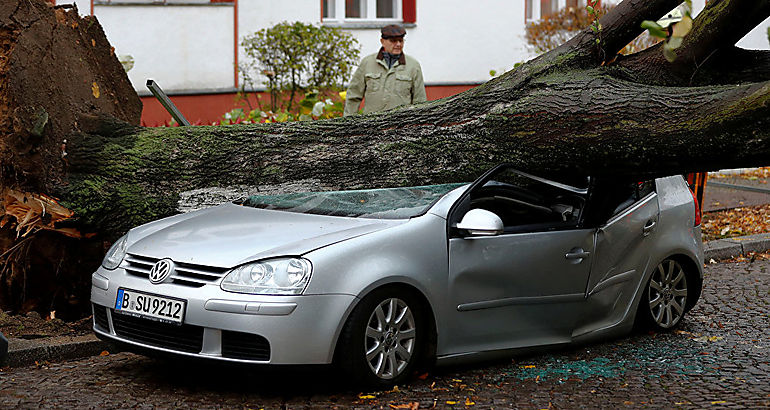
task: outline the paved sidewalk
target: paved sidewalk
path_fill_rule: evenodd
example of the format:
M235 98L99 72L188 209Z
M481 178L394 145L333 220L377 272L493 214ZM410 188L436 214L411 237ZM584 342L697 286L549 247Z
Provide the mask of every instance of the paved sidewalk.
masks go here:
M770 184L765 180L759 179L753 180L735 177L723 177L719 178L710 176L707 182L702 206L703 212L709 212L739 207L761 205L770 203Z

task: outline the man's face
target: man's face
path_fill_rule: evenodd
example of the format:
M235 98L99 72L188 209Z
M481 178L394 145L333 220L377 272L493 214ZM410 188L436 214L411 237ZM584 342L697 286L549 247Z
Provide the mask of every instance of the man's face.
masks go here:
M395 37L397 38L380 39L383 47L385 51L391 54L401 54L403 50L404 42L404 37Z

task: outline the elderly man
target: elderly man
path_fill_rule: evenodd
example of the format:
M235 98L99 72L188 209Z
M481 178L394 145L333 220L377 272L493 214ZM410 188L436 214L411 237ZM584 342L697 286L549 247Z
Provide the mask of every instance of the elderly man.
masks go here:
M426 101L426 95L421 68L416 60L403 54L405 30L401 25L388 25L381 29L381 42L382 46L378 53L367 56L361 62L353 76L346 94L346 100L344 113L345 117L357 113L362 99L364 99L364 114L368 113L390 109L400 106Z

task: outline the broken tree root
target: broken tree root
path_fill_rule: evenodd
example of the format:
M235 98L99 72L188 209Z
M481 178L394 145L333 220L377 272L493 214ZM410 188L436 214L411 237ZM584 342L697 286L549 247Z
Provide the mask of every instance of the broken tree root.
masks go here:
M59 204L55 199L43 194L24 193L7 188L0 196L0 229L9 223L15 223L15 229L18 237L23 237L40 230L47 230L54 231L73 238L82 238L83 236L77 229L66 227L57 227L57 223L72 218L74 212Z

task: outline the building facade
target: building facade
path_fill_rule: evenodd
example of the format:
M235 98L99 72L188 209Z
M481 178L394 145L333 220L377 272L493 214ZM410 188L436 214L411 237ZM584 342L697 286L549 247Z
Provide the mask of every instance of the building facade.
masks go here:
M150 95L145 87L146 79L153 79L167 92L191 121L212 121L234 107L235 92L243 84L236 67L246 59L239 43L244 36L278 23L298 21L340 27L352 33L360 43L362 57L379 49L379 28L386 24L401 23L407 27L405 52L418 60L422 67L429 99L434 99L454 94L489 80L491 71L501 73L535 56L524 37L526 24L565 7L583 6L585 0L394 0L74 0L80 13L96 15L118 55L131 55L135 64L128 74L136 90L143 96ZM149 126L165 122L170 116L150 97L144 97L145 109L142 120ZM769 19L738 44L747 48L768 48L766 31L770 23ZM706 0L693 0L694 12L701 10ZM69 3L73 0L55 0L59 3Z

